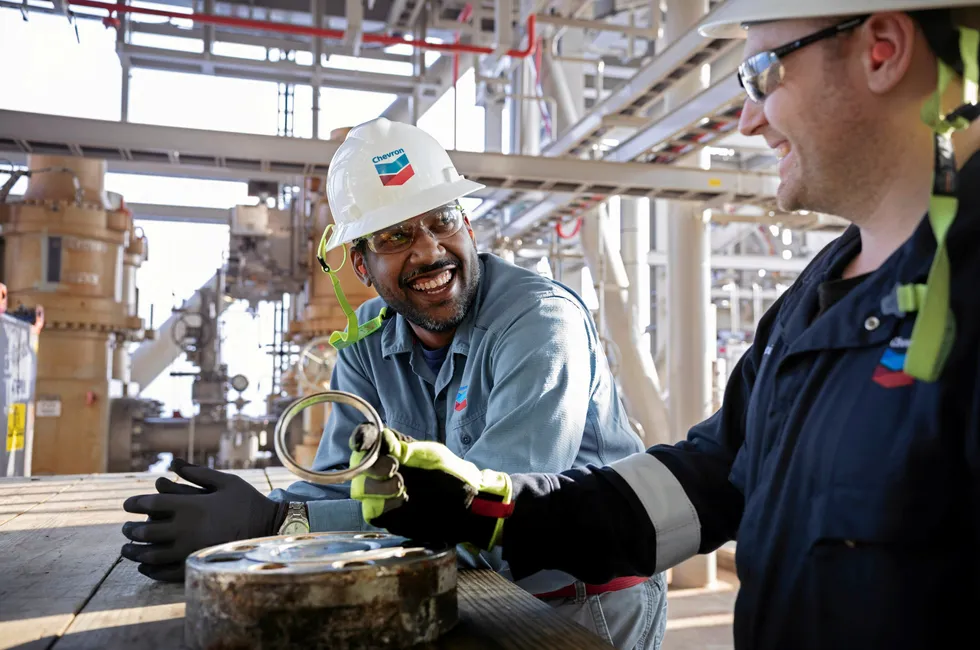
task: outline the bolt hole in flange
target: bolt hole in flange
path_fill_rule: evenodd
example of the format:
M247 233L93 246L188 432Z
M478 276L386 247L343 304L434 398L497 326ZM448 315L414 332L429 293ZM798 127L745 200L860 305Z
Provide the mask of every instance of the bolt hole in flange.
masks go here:
M205 561L209 563L234 562L240 560L244 557L244 553L238 552L227 552L223 553L217 553L206 558Z
M268 571L282 569L287 568L288 565L281 563L272 562L268 563L264 563L256 566L251 570L260 571Z
M342 561L333 563L333 567L337 568L370 567L376 564L372 561Z
M365 533L359 534L354 536L354 539L379 539L388 538L389 535L378 533Z

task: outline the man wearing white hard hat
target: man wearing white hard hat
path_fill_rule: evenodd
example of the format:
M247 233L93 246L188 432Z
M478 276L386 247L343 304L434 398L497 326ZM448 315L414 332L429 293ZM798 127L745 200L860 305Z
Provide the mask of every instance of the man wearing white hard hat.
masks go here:
M328 198L335 223L325 232L317 255L327 273L336 273L324 260L327 250L350 244L349 260L358 276L381 296L353 310L335 282L339 302L348 316L348 327L330 337L339 353L330 388L360 395L377 410L386 424L404 435L443 443L475 466L519 472L551 472L612 462L643 450L640 440L630 427L589 311L576 294L564 286L488 254L478 254L470 224L458 200L484 186L459 176L447 153L434 138L417 127L380 118L352 129L332 160L328 175ZM196 488L159 480L160 494L135 497L126 502L127 511L152 515L149 522L127 523L123 532L134 542L123 547L123 556L140 563L139 571L158 579L182 580L182 561L190 551L220 542L266 535L335 530L370 530L347 486L324 486L300 482L266 497L244 482L217 471L176 462L171 468L184 478L211 490L203 496L188 491ZM663 574L588 583L557 570L524 575L518 584L621 649L659 649L666 625L666 587ZM348 465L348 439L364 417L350 406L333 405L313 468L326 471ZM511 574L499 554L459 548L462 562Z
M391 481L355 483L354 492L372 524L410 536L424 520L428 536L500 549L516 577L546 569L561 569L585 581L600 582L628 575L650 575L736 539L740 588L734 614L734 644L738 650L922 649L976 646L976 614L980 609L980 339L980 135L977 100L980 3L954 0L727 0L701 24L703 35L747 39L738 77L747 95L739 128L744 135L762 137L779 155L780 207L841 215L853 224L820 254L761 320L754 343L730 378L721 409L675 445L656 446L602 468L573 469L554 475L477 472L448 448L384 434L385 454L401 464ZM473 495L467 503L427 488L454 482ZM352 463L364 456L362 440L353 439ZM469 504L496 499L495 511Z

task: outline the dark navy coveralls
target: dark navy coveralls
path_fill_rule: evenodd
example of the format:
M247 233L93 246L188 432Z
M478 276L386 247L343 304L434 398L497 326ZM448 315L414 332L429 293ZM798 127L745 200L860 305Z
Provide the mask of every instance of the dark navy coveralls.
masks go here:
M952 268L951 304L957 327L954 347L938 383L916 382L900 371L916 314L900 317L882 312L882 300L900 283L925 282L936 245L928 220L880 267L820 314L820 292L841 293L839 275L860 249L859 231L853 226L827 247L761 320L754 343L732 374L721 410L691 430L685 442L646 450L679 481L700 526L698 552L710 552L731 539L737 539L736 565L741 584L735 611L736 649L916 649L980 647L980 432L980 158L978 154L961 170L960 209L947 241ZM588 582L602 582L618 575L651 574L658 568L657 537L672 534L650 514L664 497L612 468L587 468L555 476L515 475L516 507L504 530L504 555L516 575L547 567L565 570Z

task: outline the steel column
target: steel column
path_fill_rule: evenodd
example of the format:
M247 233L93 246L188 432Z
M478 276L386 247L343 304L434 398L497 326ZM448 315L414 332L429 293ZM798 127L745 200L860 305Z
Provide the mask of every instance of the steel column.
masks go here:
M597 292L602 313L597 324L602 332L606 332L618 350L618 382L624 402L631 417L639 423L643 430L643 439L646 446L669 442L670 435L666 407L660 396L660 387L653 361L648 351L640 348L638 330L628 306L628 278L620 257L610 245L608 228L600 227L599 211L607 209L603 204L587 218L580 231L581 245L592 276L600 278L600 288Z
M707 353L710 293L710 241L702 208L674 202L669 206L667 266L670 331L667 354L670 389L669 400L670 429L675 440L683 440L691 427L705 419L711 400L712 373ZM664 39L669 43L689 35L692 29L708 10L708 0L668 0ZM716 581L716 555L710 554L697 556L673 568L672 585L681 587L705 587ZM699 65L695 67L666 94L665 108L668 112L704 90Z

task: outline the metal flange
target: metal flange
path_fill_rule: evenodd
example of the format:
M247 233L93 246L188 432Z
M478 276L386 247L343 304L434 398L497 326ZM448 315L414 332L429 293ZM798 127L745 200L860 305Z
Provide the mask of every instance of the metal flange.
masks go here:
M296 399L287 407L277 421L274 431L274 446L277 456L286 468L304 480L319 484L333 484L346 483L373 465L379 456L383 437L375 436L366 456L357 466L346 469L322 472L308 469L299 465L288 451L286 444L286 435L290 422L304 409L317 404L331 402L348 405L357 409L366 417L366 421L377 428L379 432L383 429L383 424L379 415L372 405L362 398L354 394L340 391L325 391Z
M279 536L233 542L198 551L186 559L185 586L186 603L185 642L192 650L231 648L243 650L350 650L403 648L432 641L453 627L458 621L456 555L453 547L427 547L408 542L405 538L374 532L333 532L291 536Z

